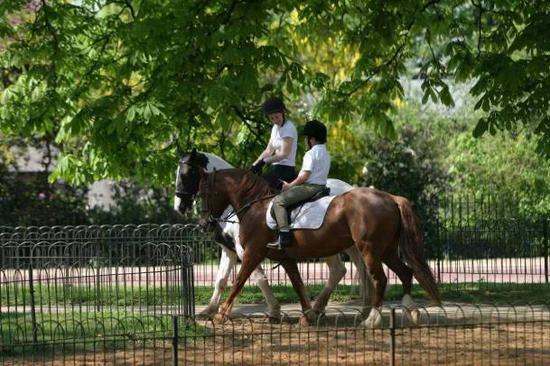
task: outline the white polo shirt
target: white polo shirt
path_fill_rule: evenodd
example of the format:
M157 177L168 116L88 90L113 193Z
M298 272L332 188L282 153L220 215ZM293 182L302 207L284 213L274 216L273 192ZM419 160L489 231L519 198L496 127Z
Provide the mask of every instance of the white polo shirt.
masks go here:
M325 144L317 144L305 153L302 165L302 171L309 171L311 174L305 183L310 184L326 185L330 168L331 160Z
M276 153L279 153L282 148L283 143L283 139L289 137L293 139L292 142L291 150L287 159L284 159L273 163L273 165L284 165L293 167L295 166L295 162L297 147L297 140L298 136L296 127L294 125L290 120L286 120L286 122L281 126L274 124L272 128L270 140L270 145L272 146Z

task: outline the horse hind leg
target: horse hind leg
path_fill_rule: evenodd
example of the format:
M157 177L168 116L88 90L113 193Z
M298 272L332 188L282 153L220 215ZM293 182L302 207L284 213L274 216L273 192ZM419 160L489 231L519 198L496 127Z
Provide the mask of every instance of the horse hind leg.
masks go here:
M404 309L404 313L413 324L418 324L419 318L419 314L416 303L414 301L411 296L413 270L406 265L399 257L396 251L392 251L392 253L384 259L384 263L396 274L402 283L403 289L402 305Z
M364 308L370 306L371 301L371 297L374 292L374 286L366 267L364 260L359 250L356 246L352 246L345 250L348 255L354 264L356 268L356 280L358 280L359 284L361 303Z
M374 292L371 300L372 308L367 319L362 324L369 328L378 328L382 327L382 323L381 308L387 283L387 278L384 272L381 260L369 250L373 247L372 243L364 241L356 243L356 244L361 251L374 286Z
M323 312L328 302L329 298L331 294L334 290L336 286L341 280L344 276L346 272L346 268L341 259L339 254L324 258L326 263L329 268L329 276L328 280L323 289L317 298L313 307L313 310L318 314Z

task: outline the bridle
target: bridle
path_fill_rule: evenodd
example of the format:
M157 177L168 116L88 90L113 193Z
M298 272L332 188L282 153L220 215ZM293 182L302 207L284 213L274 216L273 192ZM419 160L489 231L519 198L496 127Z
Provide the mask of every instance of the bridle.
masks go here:
M209 202L213 199L212 198L220 194L219 192L212 192L211 186L212 188L216 182L216 176L218 171L214 168L212 172L207 175L205 184L207 188L201 193L200 184L200 174L199 172L200 166L190 163L187 161L179 162L188 166L190 170L185 174L193 175L196 182L196 188L193 186L194 182L192 177L187 181L183 190L176 190L176 196L188 198L189 197L194 201L197 194L201 199L201 209L200 211L202 219L208 224L221 222L234 223L238 222L230 219L250 208L254 204L261 201L275 197L278 194L273 194L253 199L245 204L237 210L233 209L225 218L218 218L213 215ZM177 179L180 179L179 174Z
M219 220L211 213L212 211L209 206L209 197L219 195L218 191L210 193L211 189L209 188L214 186L216 177L217 170L214 168L211 174L207 175L206 182L206 189L204 193L199 189L198 195L201 197L201 215L203 218L208 217L205 219L207 223L213 223Z

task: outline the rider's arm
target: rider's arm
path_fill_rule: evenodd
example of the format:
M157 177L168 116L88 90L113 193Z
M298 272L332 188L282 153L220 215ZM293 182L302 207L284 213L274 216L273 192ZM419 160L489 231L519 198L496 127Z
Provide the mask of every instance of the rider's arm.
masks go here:
M260 155L253 164L254 165L263 160L265 161L266 158L272 155L273 155L274 151L275 151L272 145L271 146L271 142L269 142L266 148Z
M286 190L292 187L303 184L307 181L311 174L311 171L303 170L301 170L297 178L292 181L293 182L287 183L283 183L283 190Z
M293 138L291 137L286 137L282 139L282 145L280 150L274 154L266 157L263 160L267 163L272 163L287 159L290 154L292 148Z

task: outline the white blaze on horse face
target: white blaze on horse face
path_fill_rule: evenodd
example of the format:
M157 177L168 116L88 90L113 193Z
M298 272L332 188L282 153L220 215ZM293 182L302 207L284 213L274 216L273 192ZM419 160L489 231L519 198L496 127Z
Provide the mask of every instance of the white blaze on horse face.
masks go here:
M174 209L175 211L179 211L179 208L181 203L181 199L176 195L174 195ZM180 166L178 163L178 166L176 174L176 191L179 184L180 176Z

